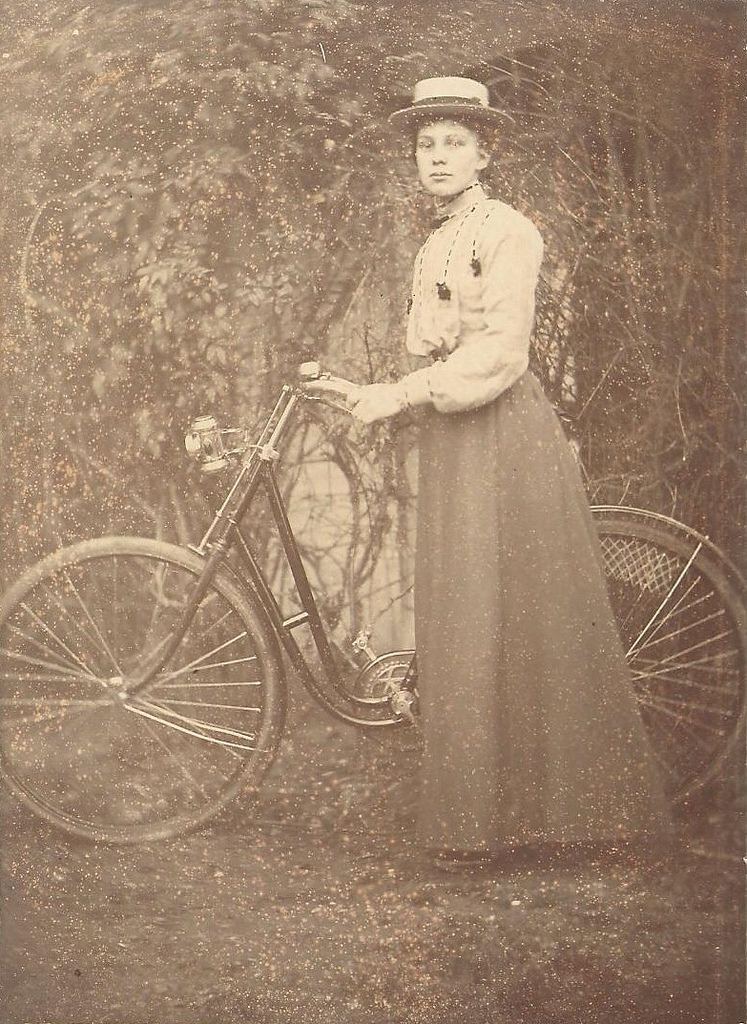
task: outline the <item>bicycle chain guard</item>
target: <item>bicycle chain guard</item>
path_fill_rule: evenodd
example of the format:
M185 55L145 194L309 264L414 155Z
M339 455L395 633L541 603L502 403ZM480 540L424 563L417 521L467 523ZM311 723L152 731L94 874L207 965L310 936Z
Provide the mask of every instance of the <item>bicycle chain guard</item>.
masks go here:
M347 694L351 700L368 705L383 705L388 703L395 715L413 720L417 709L417 693L415 687L416 676L412 668L414 650L404 650L386 653L376 658L360 670L346 687Z

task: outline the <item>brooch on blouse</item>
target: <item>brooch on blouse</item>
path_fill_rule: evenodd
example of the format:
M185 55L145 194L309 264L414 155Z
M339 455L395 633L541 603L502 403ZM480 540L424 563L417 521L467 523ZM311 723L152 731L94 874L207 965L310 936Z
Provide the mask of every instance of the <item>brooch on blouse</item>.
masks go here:
M442 361L446 361L450 355L450 351L445 342L442 342L439 347L431 349L429 356L432 362Z
M442 274L435 284L436 293L439 300L448 302L453 294L447 282L447 278L452 255L457 241L465 225L478 206L474 205L467 213L458 227L446 255ZM480 228L490 215L489 209L473 238L470 265L473 276L477 277L481 276L482 270L481 262L476 252L477 240ZM422 296L422 279L424 258L428 245L428 240L420 253L414 278L417 282L420 293ZM407 310L408 316L413 307L415 295L411 294L407 301Z

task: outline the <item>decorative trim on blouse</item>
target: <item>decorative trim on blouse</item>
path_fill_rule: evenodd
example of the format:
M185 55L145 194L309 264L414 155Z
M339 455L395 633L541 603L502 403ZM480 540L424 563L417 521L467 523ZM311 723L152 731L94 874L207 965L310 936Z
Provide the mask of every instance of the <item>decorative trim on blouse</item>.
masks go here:
M447 280L452 254L459 238L472 216L486 200L485 196L479 201L461 213L450 215L442 219L438 226L432 230L421 249L418 258L413 279L422 300L423 294L423 288L422 281L424 262L431 244L440 228L456 218L460 221L453 237L445 258L443 270L435 285L437 295L440 301L450 301L452 293ZM484 224L492 214L489 208L475 230L471 248L472 252L470 264L473 275L477 277L481 275L482 269L481 263L476 251L478 237ZM415 296L413 292L407 299L407 314L411 313L415 300Z

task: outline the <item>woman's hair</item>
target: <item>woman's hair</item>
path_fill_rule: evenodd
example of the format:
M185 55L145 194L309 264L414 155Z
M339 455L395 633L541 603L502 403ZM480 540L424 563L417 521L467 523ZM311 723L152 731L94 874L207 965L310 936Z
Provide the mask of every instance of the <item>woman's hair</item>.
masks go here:
M411 156L415 157L418 133L422 128L440 121L452 121L467 128L476 135L479 144L489 155L495 145L497 136L497 130L494 126L486 124L478 118L471 119L467 116L451 117L424 118L414 123L411 135Z

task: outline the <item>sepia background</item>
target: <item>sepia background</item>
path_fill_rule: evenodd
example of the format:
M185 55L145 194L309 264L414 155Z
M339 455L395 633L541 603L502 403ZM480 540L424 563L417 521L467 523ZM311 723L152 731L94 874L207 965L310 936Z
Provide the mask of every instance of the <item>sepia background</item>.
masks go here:
M254 428L302 361L317 357L332 371L359 381L391 380L405 369L402 338L411 262L432 214L415 183L408 147L388 131L385 120L422 76L459 74L480 78L509 115L487 176L490 191L532 217L546 241L532 362L578 447L593 502L635 505L676 517L707 535L737 563L744 563L743 6L742 2L575 0L432 0L423 3L364 0L4 0L0 51L0 587L44 553L83 537L118 531L194 543L204 528L216 491L187 461L182 439L193 417L212 412L222 425ZM521 932L484 888L433 896L415 887L389 909L408 923L386 947L383 917L360 911L373 936L351 950L342 939L353 925L340 909L325 951L307 931L309 905L292 912L302 891L317 908L333 898L285 832L271 829L249 856L268 896L291 910L281 949L269 908L254 917L269 950L249 983L246 955L227 951L217 924L212 955L202 943L217 912L242 937L235 909L245 890L214 892L215 878L247 869L236 821L209 837L90 864L90 854L11 819L21 846L4 856L4 946L11 1021L169 1022L338 1020L355 1023L609 1020L735 1022L742 975L734 892L708 858L665 880L585 877L589 935L603 935L604 956L589 937L577 959L563 945L581 884L567 878L554 893L533 888L533 901L555 915ZM371 622L380 645L410 642L414 425L362 428L332 411L305 420L289 443L283 484L315 583L323 589L328 619L349 632ZM180 949L135 941L145 919L97 888L105 873L142 900L160 903L164 931L176 932ZM314 770L332 771L318 750L306 750L289 807L305 826L326 814L319 790L303 790ZM485 935L486 912L510 928L502 965L521 947L523 957L501 975ZM357 740L329 729L330 756L353 788ZM325 851L339 904L352 908L347 853ZM662 934L666 966L641 956L632 934L641 924ZM544 936L555 935L564 980L550 993ZM633 991L609 968L610 933L621 935L618 958L636 980ZM154 882L171 863L192 879L179 894ZM294 957L295 981L280 982L269 966ZM391 853L375 845L353 859L381 865ZM352 980L341 986L334 973L335 948ZM378 870L370 883L382 909L387 900ZM290 857L284 897L275 866ZM370 971L394 950L385 979ZM271 545L260 518L253 527L259 545ZM593 1016L606 999L624 1013ZM57 938L44 953L44 919ZM326 787L327 809L340 792Z

